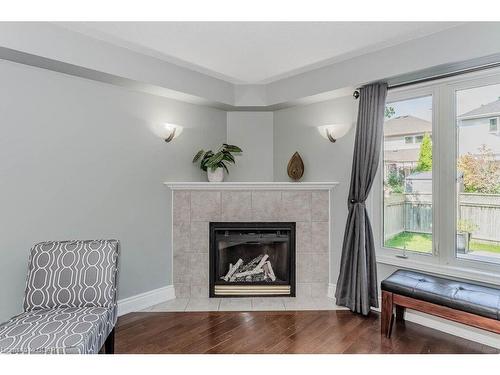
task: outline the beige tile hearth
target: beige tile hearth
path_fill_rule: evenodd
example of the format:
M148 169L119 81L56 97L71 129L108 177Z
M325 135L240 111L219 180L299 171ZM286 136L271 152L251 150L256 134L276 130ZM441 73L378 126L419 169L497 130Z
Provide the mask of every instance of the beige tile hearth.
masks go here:
M285 310L289 311L302 310L316 310L316 302L313 298L309 297L298 297L296 298L283 298L283 301L285 306Z
M281 311L285 310L285 306L283 302L283 299L279 297L274 297L272 298L252 298L252 311Z
M317 310L340 310L345 308L336 305L333 299L326 297L266 297L244 298L210 298L206 297L198 298L190 297L192 298L179 298L161 303L144 310L146 312L172 312L195 311L286 311Z
M252 311L252 302L250 298L222 298L221 301L219 308L219 311Z
M216 298L190 298L185 310L186 311L219 311L220 299Z
M170 312L185 311L187 305L190 299L186 298L175 298L177 299L170 300L153 306L144 310L144 311L151 312Z

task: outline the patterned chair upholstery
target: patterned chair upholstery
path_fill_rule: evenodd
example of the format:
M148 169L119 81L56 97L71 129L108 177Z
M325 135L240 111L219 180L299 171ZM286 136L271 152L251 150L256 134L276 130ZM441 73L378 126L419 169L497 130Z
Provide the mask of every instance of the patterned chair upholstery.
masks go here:
M118 240L89 240L85 241L55 241L38 243L31 248L24 301L24 312L0 326L0 353L75 353L87 354L98 353L106 341L106 352L113 352L114 340L114 328L117 318L117 284L119 245Z

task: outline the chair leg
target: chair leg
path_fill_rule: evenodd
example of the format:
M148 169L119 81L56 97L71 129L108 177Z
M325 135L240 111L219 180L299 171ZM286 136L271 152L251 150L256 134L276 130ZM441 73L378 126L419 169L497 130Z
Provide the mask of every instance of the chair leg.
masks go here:
M105 342L105 354L114 354L114 348L115 334L115 330L113 327L113 329L108 336Z
M396 311L396 322L404 322L404 319L405 307L396 305L395 307Z
M393 321L394 317L393 310L393 293L382 291L382 300L381 323L381 334L385 335L389 339L391 335Z

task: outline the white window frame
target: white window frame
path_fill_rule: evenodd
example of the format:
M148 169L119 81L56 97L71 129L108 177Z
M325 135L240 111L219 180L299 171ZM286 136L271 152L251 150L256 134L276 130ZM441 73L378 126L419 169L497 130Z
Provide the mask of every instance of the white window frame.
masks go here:
M433 169L432 191L433 195L433 253L429 254L406 251L406 260L397 256L402 256L403 250L383 247L383 168L378 169L368 203L368 208L372 219L377 255L377 263L385 264L478 281L500 284L500 264L490 263L459 258L456 255L456 167L457 145L456 91L500 83L500 69L478 72L409 87L390 90L387 97L387 103L400 101L432 95L432 117L433 129L432 133ZM383 150L380 159L380 165L383 165ZM441 124L451 124L452 126L439 125Z

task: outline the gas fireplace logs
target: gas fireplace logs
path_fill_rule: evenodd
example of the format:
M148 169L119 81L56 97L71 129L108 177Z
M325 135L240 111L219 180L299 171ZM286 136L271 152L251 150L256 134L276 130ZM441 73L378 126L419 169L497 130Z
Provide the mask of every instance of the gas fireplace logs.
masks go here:
M234 265L230 264L229 266L229 270L226 275L220 278L228 282L250 282L267 281L269 280L274 282L276 278L271 265L270 261L268 261L269 255L260 255L246 264L243 264L243 260L239 259Z
M276 277L271 266L271 264L268 260L263 266L263 267L266 277L270 278L273 283L276 279Z
M227 282L228 282L232 276L239 267L243 264L243 260L241 259L239 259L235 265L230 264L229 270L225 277L221 277Z

